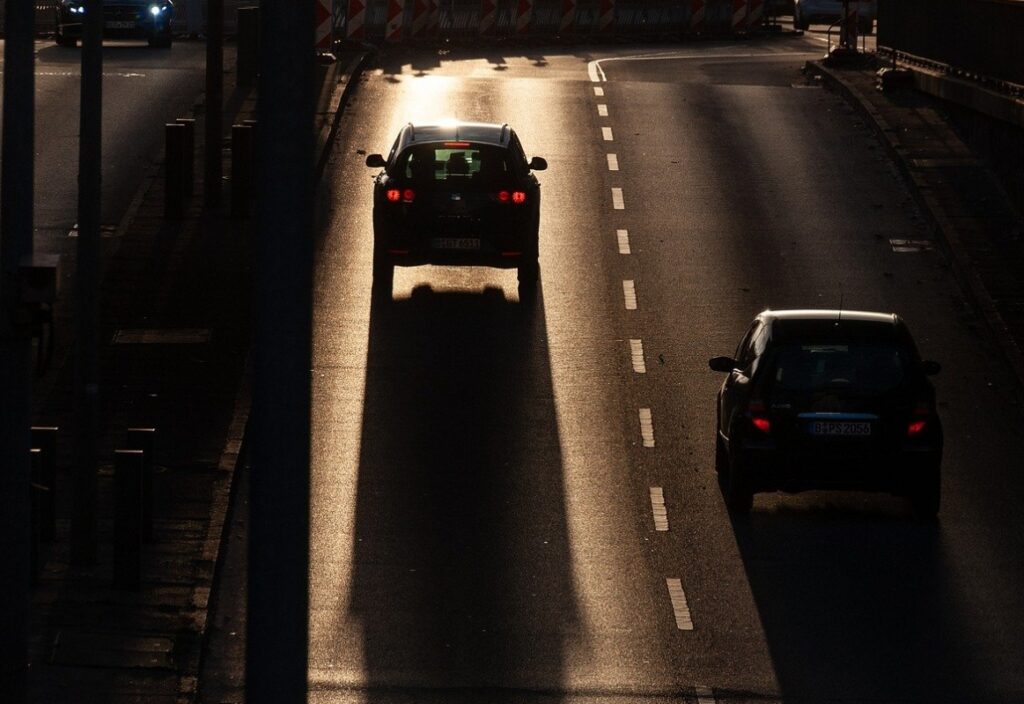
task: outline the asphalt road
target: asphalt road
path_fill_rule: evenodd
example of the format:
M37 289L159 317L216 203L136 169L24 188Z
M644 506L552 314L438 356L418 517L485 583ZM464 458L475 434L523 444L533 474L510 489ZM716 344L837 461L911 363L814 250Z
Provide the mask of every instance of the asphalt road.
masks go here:
M310 677L311 702L714 702L1014 702L1024 699L1022 616L1021 407L1018 391L936 250L896 252L890 240L930 240L923 219L868 129L839 98L805 82L799 68L822 51L819 39L805 37L760 42L585 49L547 48L395 54L366 75L349 107L325 180L315 291ZM759 495L749 519L729 520L713 472L713 397L721 378L706 369L709 356L730 353L751 317L762 308L839 306L900 312L908 322L924 355L944 364L937 386L947 439L942 512L936 524L917 522L897 498L866 494ZM397 270L391 302L370 299L371 171L362 164L366 152L387 152L401 123L446 116L511 123L529 154L544 156L541 244L542 292L533 305L518 302L514 272L426 267ZM669 530L656 530L658 499L663 496Z
M204 89L205 44L179 41L170 51L151 49L143 42L110 42L104 49L103 102L102 223L112 232L154 163L154 157L162 147L164 123L192 115L192 107ZM37 252L68 254L68 265L74 248L67 235L77 220L78 141L81 70L81 50L58 47L50 39L36 42L36 84L35 243Z

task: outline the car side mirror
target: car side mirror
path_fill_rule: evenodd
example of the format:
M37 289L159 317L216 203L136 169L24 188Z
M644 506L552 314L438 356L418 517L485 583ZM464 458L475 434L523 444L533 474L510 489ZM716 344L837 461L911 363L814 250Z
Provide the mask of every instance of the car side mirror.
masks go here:
M941 366L938 362L929 360L922 361L922 371L927 376L933 376L938 374L941 370Z
M544 158L535 156L530 161L528 165L531 170L538 171L546 170L548 165Z
M386 168L386 161L381 154L371 154L366 157L365 162L367 167L376 168Z
M719 356L721 357L717 357L711 358L708 363L711 370L718 372L731 373L737 366L736 361L730 357Z

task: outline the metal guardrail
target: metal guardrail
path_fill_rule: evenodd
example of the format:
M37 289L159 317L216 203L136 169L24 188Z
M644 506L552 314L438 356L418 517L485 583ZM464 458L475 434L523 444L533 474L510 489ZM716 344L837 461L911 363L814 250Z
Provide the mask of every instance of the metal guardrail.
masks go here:
M879 0L878 15L878 44L880 48L912 55L947 66L951 72L978 79L994 79L1024 85L1024 52L1019 48L1024 34L1024 3L1020 0Z

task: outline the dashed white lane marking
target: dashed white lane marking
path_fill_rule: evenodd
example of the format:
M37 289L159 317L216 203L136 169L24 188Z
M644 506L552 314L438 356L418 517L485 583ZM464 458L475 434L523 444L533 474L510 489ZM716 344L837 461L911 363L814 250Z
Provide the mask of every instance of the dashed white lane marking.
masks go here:
M647 408L642 408L638 411L643 447L650 448L655 447L655 443L653 423L651 409Z
M683 588L682 589L681 580L677 578L667 578L666 581L671 602L677 626L681 630L694 630L694 626Z
M612 188L611 191L612 191L613 209L620 210L624 210L624 205L623 192L621 188Z
M607 162L609 171L619 171L619 167L616 154L607 154Z
M618 229L616 233L619 253L625 255L631 254L631 247L629 237L628 230L624 229Z
M632 365L634 372L639 373L646 373L646 367L642 340L638 339L629 339Z
M598 104L597 107L599 116L604 117L608 117L608 108L606 104Z
M637 299L634 282L633 280L624 280L623 285L624 301L626 310L637 310Z
M599 60L593 60L588 63L588 72L591 82L602 82L607 80L604 72Z
M711 689L703 686L696 686L694 693L697 699L697 704L718 704Z
M596 97L603 97L604 95L604 91L603 87L598 86L594 86L594 93Z
M661 532L665 532L669 530L668 516L662 487L650 487L650 496L655 530Z
M613 141L613 133L611 127L602 127L602 136L604 141Z

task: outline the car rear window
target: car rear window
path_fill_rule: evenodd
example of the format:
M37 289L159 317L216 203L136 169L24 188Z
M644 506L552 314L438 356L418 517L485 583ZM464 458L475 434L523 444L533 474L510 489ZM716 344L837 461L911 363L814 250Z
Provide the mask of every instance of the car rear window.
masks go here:
M396 174L423 187L445 184L463 186L476 184L491 185L506 181L511 173L506 158L507 150L497 146L464 142L445 142L433 144L418 145L405 150L399 157L395 167Z
M872 394L883 393L900 387L907 375L907 355L897 346L890 343L875 341L858 342L828 342L801 344L791 343L783 344L776 349L770 375L772 386L777 389L804 392L808 391L845 390L860 394Z

